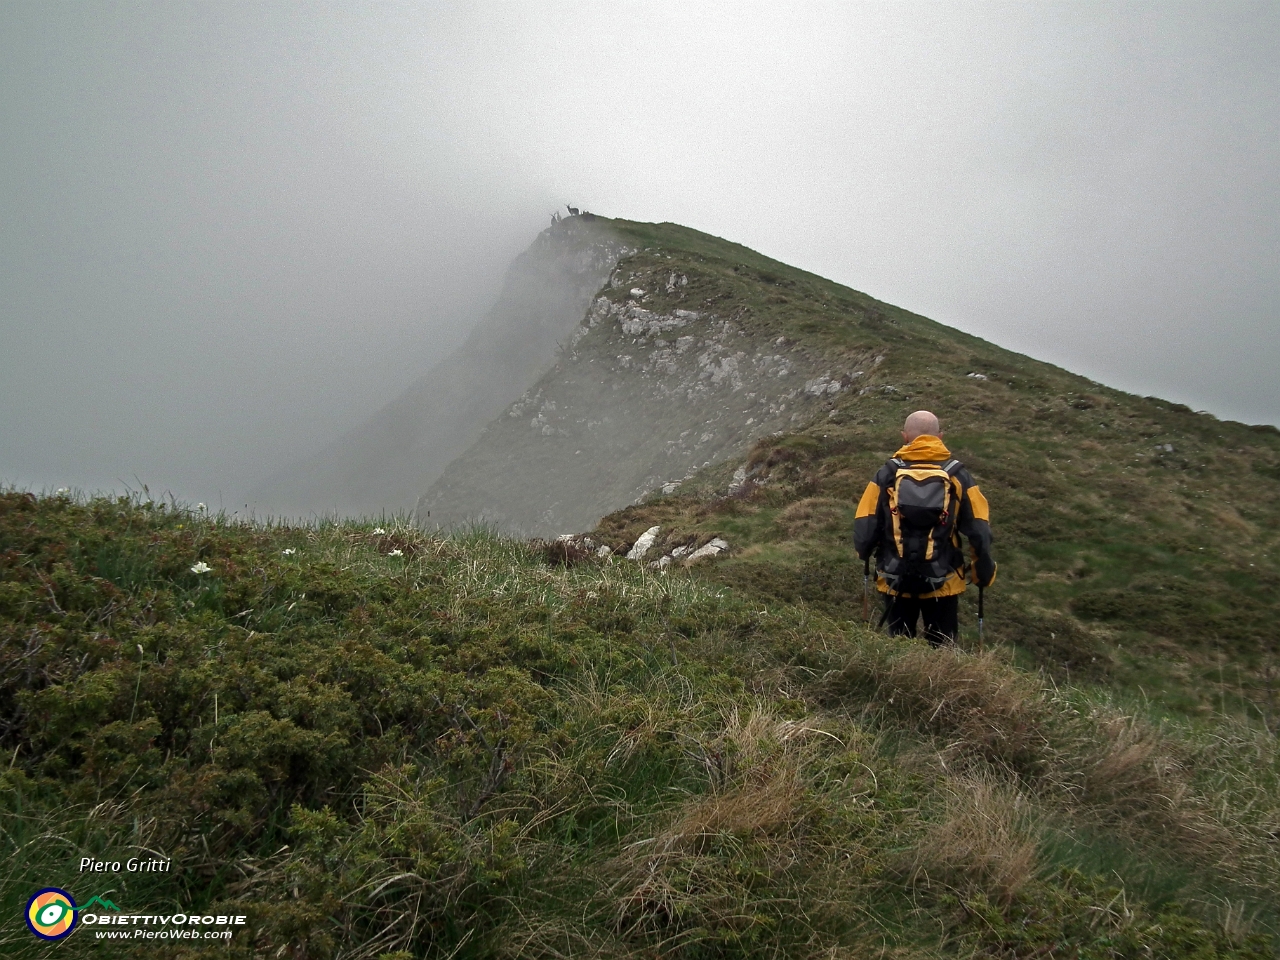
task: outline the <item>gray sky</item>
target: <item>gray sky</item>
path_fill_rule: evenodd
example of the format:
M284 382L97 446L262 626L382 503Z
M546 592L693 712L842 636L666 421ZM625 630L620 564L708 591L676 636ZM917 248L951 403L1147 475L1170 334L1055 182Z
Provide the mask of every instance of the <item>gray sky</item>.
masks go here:
M461 339L469 322L491 304L502 269L565 201L611 216L679 222L723 236L918 312L1124 389L1164 396L1229 418L1280 423L1280 242L1280 4L544 3L502 4L28 3L0 5L0 481L96 488L137 478L190 499L232 503L246 486L361 421Z

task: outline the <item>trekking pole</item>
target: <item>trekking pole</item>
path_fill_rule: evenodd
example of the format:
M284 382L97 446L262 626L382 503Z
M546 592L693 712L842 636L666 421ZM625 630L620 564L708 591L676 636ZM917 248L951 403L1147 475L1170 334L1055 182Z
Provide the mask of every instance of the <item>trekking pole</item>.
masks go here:
M896 595L887 592L883 595L884 607L881 616L876 627L876 632L879 632L884 626L890 615L892 609L896 603Z
M869 608L869 555L864 561L864 575L862 605L862 618L864 622L868 622L870 617Z
M980 648L983 643L984 604L984 589L982 585L978 585L978 629Z

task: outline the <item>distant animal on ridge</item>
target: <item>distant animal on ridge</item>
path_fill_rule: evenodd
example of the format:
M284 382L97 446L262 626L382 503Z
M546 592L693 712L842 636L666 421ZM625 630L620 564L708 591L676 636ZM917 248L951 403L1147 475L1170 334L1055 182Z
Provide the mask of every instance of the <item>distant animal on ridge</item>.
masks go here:
M567 205L567 210L571 216L575 216L579 215L579 209Z

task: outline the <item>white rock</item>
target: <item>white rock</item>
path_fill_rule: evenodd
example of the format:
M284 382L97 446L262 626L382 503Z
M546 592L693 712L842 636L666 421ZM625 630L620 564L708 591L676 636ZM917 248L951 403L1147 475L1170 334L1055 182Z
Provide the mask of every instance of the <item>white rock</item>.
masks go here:
M613 552L611 547L606 544L599 547L596 552L596 556L603 559L609 557Z
M643 297L646 292L644 289L636 287L632 287L629 292L632 297Z
M661 490L662 494L672 494L677 490L681 483L681 481L670 481L662 485Z
M692 548L686 545L682 545L674 549L671 554L672 558L679 559L690 553Z
M643 533L637 540L627 554L627 559L634 560L641 560L654 543L660 530L660 526L653 526Z
M710 542L694 551L689 555L685 561L686 565L694 563L701 559L709 557L715 557L720 553L728 549L729 544L721 538L714 538Z

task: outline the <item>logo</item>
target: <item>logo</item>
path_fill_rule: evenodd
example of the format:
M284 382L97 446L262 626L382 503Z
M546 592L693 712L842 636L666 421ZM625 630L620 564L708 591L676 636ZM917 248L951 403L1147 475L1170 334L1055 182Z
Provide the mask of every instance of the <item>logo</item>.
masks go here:
M76 926L76 903L69 893L60 888L43 888L32 896L27 905L26 920L31 932L40 939L54 941L64 939Z

